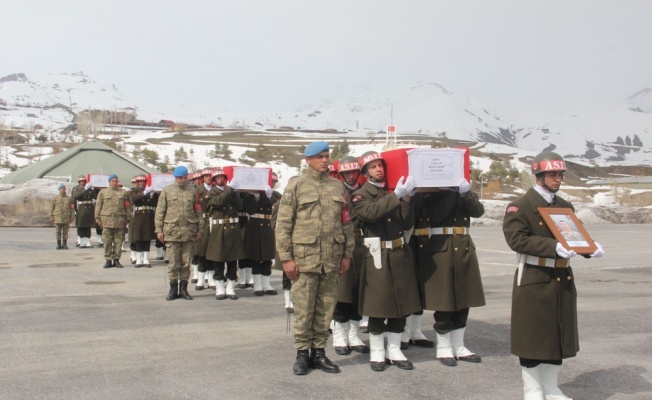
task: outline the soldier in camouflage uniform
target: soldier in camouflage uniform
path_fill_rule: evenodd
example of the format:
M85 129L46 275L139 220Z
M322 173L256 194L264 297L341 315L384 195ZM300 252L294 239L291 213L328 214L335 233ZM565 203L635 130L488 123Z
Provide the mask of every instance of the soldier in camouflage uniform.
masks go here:
M276 226L276 247L285 272L293 282L292 297L295 312L294 341L297 355L293 370L295 375L305 375L310 367L337 374L340 369L326 357L325 348L329 335L328 329L336 302L338 277L349 269L354 248L353 227L348 206L348 195L340 181L328 175L329 148L326 142L313 142L306 147L304 154L308 167L303 175L289 183L280 202Z
M386 361L402 369L409 370L413 369L413 365L404 355L400 349L401 335L405 326L407 316L421 309L411 251L406 240L414 224L414 209L410 202L412 192L415 188L414 179L401 177L398 181L393 193L389 192L385 180L386 163L377 152L367 152L360 157L361 171L367 178L367 182L352 194L352 201L356 218L363 222L364 243L368 250L362 269L360 286L359 313L370 316L368 326L371 352L370 363L372 371L384 371ZM387 351L384 345L383 333L387 333Z
M88 181L84 175L78 177L78 185L73 188L71 197L71 201L75 211L77 232L79 244L77 245L81 248L88 248L92 247L90 242L91 232L91 228L95 226L95 216L94 218L95 204L97 195L90 183L85 183Z
M125 228L129 221L131 206L129 200L128 193L120 188L118 184L118 178L116 174L112 174L108 177L109 187L102 189L98 195L95 212L95 217L98 227L102 229L102 236L104 244L104 254L105 260L104 268L109 268L114 267L121 268L123 267L119 260L122 252L122 245L125 235Z
M168 268L168 276L171 288L165 300L173 300L179 297L189 300L193 299L187 291L188 281L190 277L190 263L192 256L194 242L201 239L203 227L203 220L201 216L201 208L197 198L194 186L189 184L187 179L188 171L185 166L178 166L174 171L175 183L164 188L159 197L155 215L155 229L158 239L165 244L170 262Z
M360 353L369 353L369 347L362 342L358 335L359 324L362 317L358 311L358 306L360 275L363 262L366 257L367 250L363 243L362 230L362 223L352 212L352 217L354 228L355 244L352 267L340 277L338 288L338 300L334 311L333 344L336 353L340 355L347 355L354 351ZM360 166L356 157L346 156L339 160L338 167L338 172L349 195L360 187L358 180L360 176Z
M73 221L73 212L72 205L70 201L70 197L66 194L66 188L64 184L59 184L58 187L59 194L52 198L49 215L51 223L55 224L56 236L56 249L68 249L67 244L68 232L70 223Z
M149 256L151 245L151 241L156 238L154 217L158 200L157 194L153 192L153 187L144 187L148 178L143 175L136 176L137 187L132 189L129 193L132 206L134 210L129 229L130 242L135 253L136 259L135 267L138 268L142 267L149 268L151 267Z
M210 236L206 253L207 261L213 262L215 271L216 299L221 300L228 298L232 300L238 300L235 290L237 275L237 261L245 258L241 227L239 223L238 212L243 210L242 198L237 190L240 184L235 177L229 183L225 182L227 177L222 169L215 169L212 179L215 184L208 193L208 206L211 210L210 227Z

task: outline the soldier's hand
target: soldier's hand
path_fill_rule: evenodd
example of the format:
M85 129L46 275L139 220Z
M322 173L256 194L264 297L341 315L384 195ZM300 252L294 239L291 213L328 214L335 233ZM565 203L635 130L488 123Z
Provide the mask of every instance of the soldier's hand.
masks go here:
M349 258L342 258L341 262L340 263L340 267L339 274L341 275L348 271L350 267L351 259Z
M201 240L202 234L202 232L197 232L195 235L195 241L197 241Z
M164 238L165 236L163 232L159 232L158 234L157 232L157 238L160 242L164 242Z
M287 276L291 281L295 281L298 279L299 273L298 268L295 261L293 260L289 260L287 261L283 261L283 270Z

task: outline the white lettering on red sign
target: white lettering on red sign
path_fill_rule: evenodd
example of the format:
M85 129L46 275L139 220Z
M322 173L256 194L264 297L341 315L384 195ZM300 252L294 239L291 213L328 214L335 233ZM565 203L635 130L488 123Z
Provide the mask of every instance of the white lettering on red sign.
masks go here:
M562 160L553 160L551 161L541 161L541 171L549 171L566 170L565 162Z

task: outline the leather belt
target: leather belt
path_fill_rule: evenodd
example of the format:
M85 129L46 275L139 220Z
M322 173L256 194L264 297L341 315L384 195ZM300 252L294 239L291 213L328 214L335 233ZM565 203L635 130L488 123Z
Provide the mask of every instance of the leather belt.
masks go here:
M252 214L248 216L251 218L255 218L268 220L272 218L272 216L273 215L269 214L255 213L257 214Z
M525 255L525 263L531 265L543 267L556 268L567 268L569 263L568 259L556 259L552 258L538 257L529 255Z
M82 205L93 204L93 201L77 201L78 206L79 205Z
M414 228L412 234L415 236L421 236L444 235L469 235L469 227L433 227L431 228Z
M149 211L149 210L153 211L157 208L156 207L150 206L139 206L134 208L135 211Z
M402 246L405 244L405 240L403 236L401 238L389 241L381 241L381 248L391 250Z
M363 236L363 234L362 229L354 229L354 237L359 237Z
M212 224L228 224L237 223L239 222L239 218L237 217L233 218L223 219L214 219L212 220Z

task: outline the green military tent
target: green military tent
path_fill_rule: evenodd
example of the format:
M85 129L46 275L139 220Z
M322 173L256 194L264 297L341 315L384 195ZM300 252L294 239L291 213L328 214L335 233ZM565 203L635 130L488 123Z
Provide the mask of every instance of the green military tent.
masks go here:
M26 166L6 175L0 182L10 184L21 184L34 179L50 179L62 182L76 182L79 175L96 174L102 175L117 174L121 182L129 182L133 176L146 173L153 173L157 171L138 162L102 143L94 141L90 141L65 151L34 164Z

